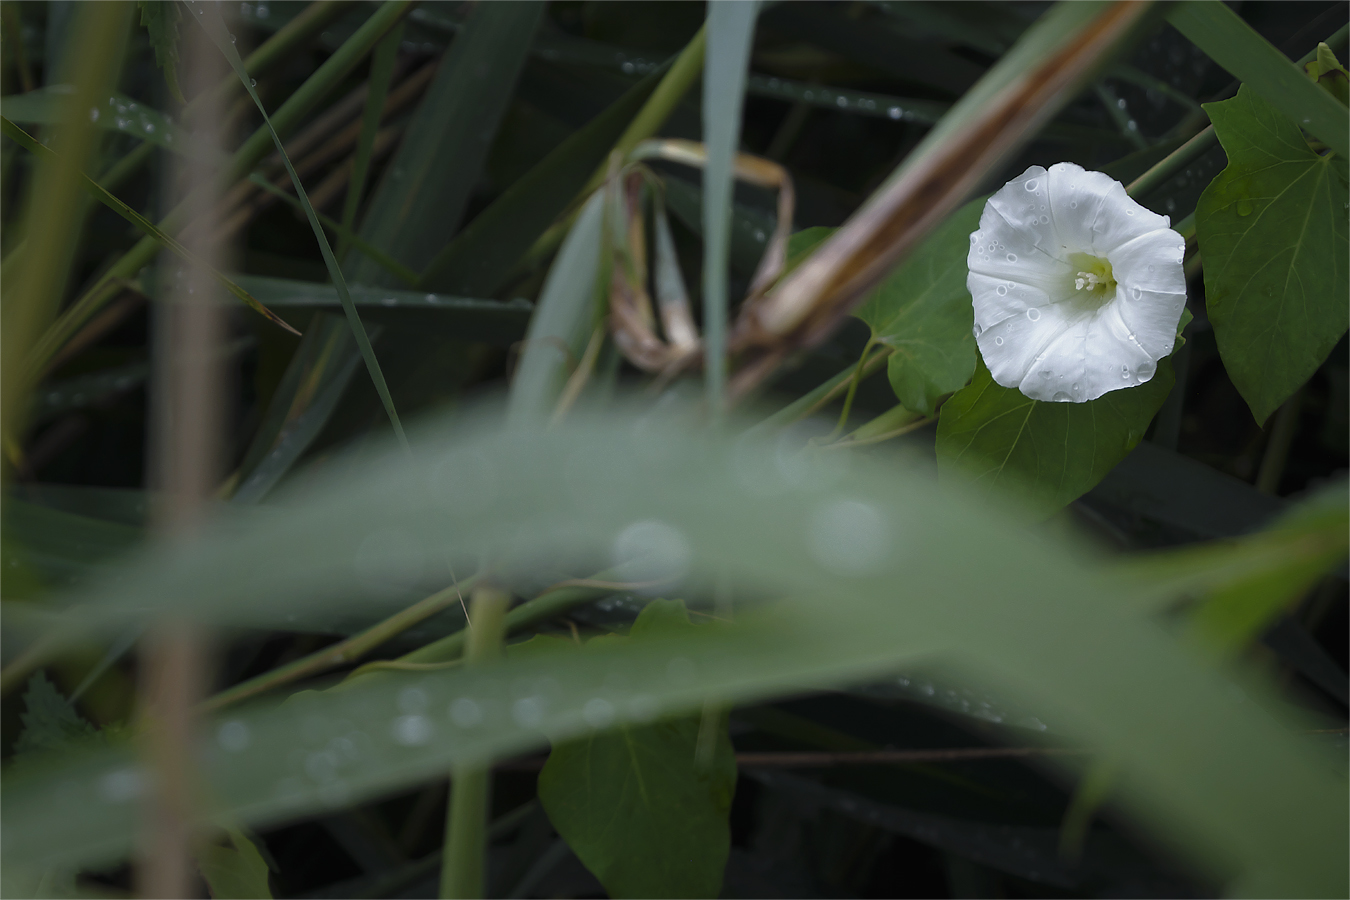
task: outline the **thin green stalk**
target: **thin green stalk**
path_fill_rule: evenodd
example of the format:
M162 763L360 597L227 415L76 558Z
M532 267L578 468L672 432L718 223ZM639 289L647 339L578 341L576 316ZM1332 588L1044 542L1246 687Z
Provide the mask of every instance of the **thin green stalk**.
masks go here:
M1255 483L1257 490L1267 495L1276 496L1284 472L1292 442L1297 433L1304 389L1300 388L1278 409Z
M471 590L482 576L475 575L433 594L358 634L283 666L278 667L216 694L203 703L200 708L202 712L212 712L301 679L319 674L335 667L354 661L407 629L457 603L462 602L463 592Z
M6 275L16 275L7 286L0 328L3 392L0 396L0 437L17 442L27 407L26 394L36 380L37 369L24 364L30 346L54 319L69 276L76 244L72 237L82 219L85 201L81 175L98 142L96 132L86 113L119 70L132 7L127 3L79 6L69 49L67 74L74 88L63 101L70 114L63 117L53 138L63 150L62 154L39 157L25 200L25 251L21 260L7 260Z
M860 355L859 363L855 368L853 377L850 382L838 422L830 436L831 440L844 432L858 387L862 380L866 361L869 353L877 341L876 334L871 334Z
M439 898L479 898L484 896L487 841L487 816L490 810L491 765L457 766L452 770ZM505 614L510 601L510 594L490 586L481 586L473 592L469 616L470 630L464 661L467 666L476 666L493 661L500 656L505 628Z
M1136 199L1147 195L1214 147L1218 141L1214 126L1210 125L1141 175L1128 185L1126 191L1129 196Z
M372 58L366 102L361 132L345 199L341 222L346 233L339 237L337 256L339 262L343 262L353 243L352 233L359 204L362 197L387 94L391 83L403 32L403 23L399 22L376 48ZM410 284L415 284L418 278L415 274L411 280L403 279Z
M1112 762L1099 760L1091 763L1080 779L1064 815L1060 830L1059 857L1067 862L1076 862L1080 858L1093 817L1108 798L1117 780L1119 767Z
M756 425L753 430L784 428L813 414L827 403L848 385L861 369L861 378L866 378L875 372L879 365L889 357L894 350L885 346L882 351L876 354L869 360L862 360L851 365L819 386Z
M272 129L283 135L293 130L356 65L373 47L412 7L412 0L388 0L293 93L271 117L271 127L263 125L236 150L222 177L222 183L228 186L246 175L272 147ZM27 362L30 371L39 372L68 339L122 289L118 281L132 278L155 258L160 246L155 239L146 236L109 268L42 336L33 348ZM187 210L194 208L188 197L158 223L161 230L172 233L184 227Z
M244 60L244 68L254 77L264 74L278 63L290 58L297 46L347 11L354 4L354 0L317 0L270 37ZM143 142L111 166L98 181L107 191L114 191L149 161L155 150L155 144ZM238 87L238 80L232 76L223 80L214 91L214 104L223 104ZM203 98L195 98L184 107L181 116L187 120L202 107Z

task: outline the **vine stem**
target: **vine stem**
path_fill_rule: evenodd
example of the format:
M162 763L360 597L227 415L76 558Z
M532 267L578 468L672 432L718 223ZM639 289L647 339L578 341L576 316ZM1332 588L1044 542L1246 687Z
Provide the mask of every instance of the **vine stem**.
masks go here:
M859 385L862 381L868 355L877 341L876 335L872 334L865 345L861 354L859 362L855 369L847 391L839 419L829 439L836 438L843 433L846 426L853 402Z
M487 816L490 810L491 764L455 766L452 770L439 897L444 898L478 898L484 896L487 840ZM473 590L469 613L472 626L467 635L465 666L476 666L500 657L505 627L505 616L510 597L505 591L486 585Z

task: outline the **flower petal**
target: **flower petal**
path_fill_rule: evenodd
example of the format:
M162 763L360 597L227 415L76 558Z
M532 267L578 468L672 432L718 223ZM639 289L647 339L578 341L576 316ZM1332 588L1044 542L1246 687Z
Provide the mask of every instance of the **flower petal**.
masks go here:
M1019 387L1042 361L1041 356L1046 347L1074 326L1087 315L1080 310L1067 304L1047 304L1042 306L1028 306L1021 314L1008 316L979 331L976 335L981 354L995 381L1006 387Z
M1184 240L1174 231L1164 229L1143 235L1117 248L1109 257L1119 289L1116 302L1121 318L1142 347L1156 360L1171 354L1175 341L1176 329L1186 298L1185 278L1182 262L1184 254Z
M1073 163L1060 163L1051 167L1047 175L1052 223L1060 241L1060 251L1064 254L1080 252L1097 255L1095 243L1097 235L1094 230L1098 217L1119 183L1102 172L1088 171Z
M972 296L974 309L974 322L982 329L990 327L1012 316L1025 315L1029 309L1036 309L1033 321L1040 318L1040 309L1051 305L1052 301L1049 295L1038 287L982 274L971 271L967 278L967 287Z
M1038 400L1053 402L1084 402L1093 400L1111 391L1132 387L1150 380L1156 372L1156 360L1136 341L1130 339L1130 331L1120 316L1118 303L1108 302L1092 314L1075 323L1044 348L1019 388L1026 395Z
M1103 173L1095 172L1084 174L1098 177L1086 178L1082 184L1091 186L1094 193L1101 191L1096 217L1092 222L1090 242L1080 251L1104 258L1126 242L1150 232L1170 228L1170 219L1146 209L1127 195L1123 185ZM1069 164L1061 163L1052 168L1064 168L1072 185L1074 176ZM1101 179L1105 179L1111 183L1104 186ZM1067 202L1075 202L1071 195Z
M1017 179L1007 184L987 201L980 220L980 228L973 234L968 259L969 270L993 277L1039 286L1045 291L1073 274L1070 265L1055 252L1056 242L1047 211L1040 210L1045 205L1043 180L1045 169L1032 167Z

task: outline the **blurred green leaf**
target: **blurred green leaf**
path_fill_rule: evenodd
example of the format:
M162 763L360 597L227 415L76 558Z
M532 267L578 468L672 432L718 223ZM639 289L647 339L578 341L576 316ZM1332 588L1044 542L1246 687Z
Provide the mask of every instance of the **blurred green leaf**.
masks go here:
M209 888L211 896L217 900L271 900L272 895L268 881L268 866L255 846L244 834L236 829L229 829L227 833L232 846L208 845L199 848L195 855L199 869Z
M1267 103L1286 114L1344 158L1350 156L1350 111L1330 94L1320 89L1287 57L1240 18L1236 12L1216 0L1187 0L1167 6L1168 21L1211 58Z
M1350 325L1348 262L1350 240L1345 213L1350 199L1343 167L1338 170L1336 157L1316 155L1287 116L1244 84L1234 99L1206 105L1230 165L1204 190L1196 211L1197 236L1205 264L1206 303L1226 370L1250 407L1257 422L1262 423L1316 371Z
M59 584L69 583L88 574L113 557L124 554L143 541L145 532L140 528L55 509L9 496L3 503L3 518L8 537L16 540L5 549L20 551L23 560L48 579Z
M525 0L513 3L477 4L448 51L371 199L359 232L361 236L414 270L422 270L458 229L472 190L476 186L485 158L506 108L545 5L541 1ZM387 275L364 259L352 265L353 280L369 284L388 283Z
M556 743L539 777L539 797L554 827L612 897L719 897L723 871L730 848L729 813L737 775L734 752L723 721L719 726L714 759L705 770L696 764L700 716L661 720L651 725L625 725L577 740ZM587 648L629 642L636 645L653 635L687 633L694 629L681 601L655 600L637 618L628 637L606 636L590 640ZM588 707L593 724L602 727L613 714L609 702L600 698Z
M155 56L156 62L164 74L166 83L173 97L181 103L185 102L177 77L177 66L179 58L178 43L178 27L181 20L181 10L177 2L161 2L157 0L138 0L141 24L146 28Z
M217 811L251 822L277 821L378 795L468 764L590 734L585 705L598 697L613 707L611 727L694 713L711 693L732 704L858 682L941 652L943 667L996 683L1063 724L1063 735L1089 751L1111 751L1132 788L1119 796L1120 811L1234 894L1344 894L1346 823L1331 759L1298 731L1308 726L1254 677L1241 677L1244 703L1234 698L1232 673L1214 672L1130 604L1130 588L1077 549L1057 545L953 489L943 490L908 456L880 452L839 466L833 453L778 467L774 441L726 440L689 428L685 417L576 414L552 429L500 429L500 418L465 415L419 434L413 456L395 451L333 467L263 514L233 517L176 546L155 549L113 581L71 598L70 624L97 630L168 610L212 621L243 621L264 610L341 609L363 572L443 557L491 555L504 578L536 577L562 560L631 559L651 577L729 577L776 601L738 608L736 625L618 646L465 670L385 673L342 690L236 711L210 725L202 771ZM130 847L142 777L128 748L111 748L3 780L3 851L39 864L116 858Z
M70 750L72 746L96 737L99 733L96 728L80 716L73 707L40 670L30 678L23 699L26 711L20 715L24 728L14 745L15 756L32 758L45 753Z
M940 396L962 388L974 372L976 352L971 330L973 323L972 303L966 282L970 234L978 228L984 198L966 204L936 228L875 290L853 314L868 324L877 340L895 350L888 360L888 378L901 404L914 412L933 415Z
M1151 381L1136 387L1111 392L1095 400L1083 403L1035 401L1015 389L999 386L979 359L971 385L957 392L941 408L937 435L937 453L940 469L953 480L966 480L1024 503L1031 513L1043 516L1069 503L1093 487L1137 445L1174 384L1170 359L1163 359Z
M512 384L508 406L508 418L515 423L523 423L549 415L567 377L579 362L594 327L598 292L607 286L600 275L605 193L601 190L591 196L566 237L543 285L536 311L531 319Z
M707 6L707 45L703 74L702 134L706 157L702 180L703 218L703 302L702 333L704 378L708 406L714 418L722 416L727 375L728 273L731 237L735 156L739 152L744 93L758 10L757 4L712 0Z

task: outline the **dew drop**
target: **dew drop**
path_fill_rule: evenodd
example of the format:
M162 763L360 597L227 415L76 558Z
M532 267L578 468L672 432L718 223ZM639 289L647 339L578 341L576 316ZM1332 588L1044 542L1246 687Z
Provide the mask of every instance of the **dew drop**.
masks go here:
M1135 214L1133 209L1127 209L1126 212L1127 216L1134 216L1134 213Z
M222 724L217 731L217 742L225 750L229 752L240 752L246 749L251 742L251 733L248 725L241 720L231 720Z
M1032 307L1032 308L1027 309L1026 314L1027 318L1031 321L1038 321L1041 317L1040 309Z
M143 126L144 131L149 134L154 133L155 129L155 125L150 122L146 122Z
M452 722L462 728L473 728L483 721L483 712L478 703L469 698L461 697L451 703L449 709L449 715Z
M1038 179L1030 179L1025 184L1025 189L1030 192L1036 191L1038 184Z
M980 324L975 324L972 330L973 337L978 339L982 331Z
M1130 372L1128 366L1122 366L1122 379L1127 381L1130 377Z
M1006 255L1007 261L1015 263L1018 258L1016 254L1010 253Z
M1039 373L1040 377L1047 379L1053 376L1053 372L1049 370L1041 370Z
M1071 209L1076 209L1078 204L1076 200L1072 200L1069 205Z
M602 698L592 698L583 706L582 715L588 724L596 728L604 728L613 721L615 713L613 705L608 701Z
M997 346L1002 346L1004 342L1002 337L996 337L994 341Z
M1066 392L1058 391L1052 397L1052 402L1067 402L1071 401L1071 397Z
M887 112L888 116L892 119L899 119L902 114L902 109L897 106L891 106Z
M1048 224L1049 220L1048 216L1042 214L1039 221L1043 224Z
M1151 273L1154 272L1155 267L1151 264L1150 263L1147 267L1147 271Z
M1137 301L1142 299L1142 291L1140 287L1134 286L1131 293L1133 299Z
M91 122L97 122L100 114L99 110L96 108L91 108L89 116Z
M995 289L997 295L1002 296L1006 296L1008 292L1006 286L1002 285L998 285Z
M404 715L395 719L392 730L394 740L398 743L405 746L420 746L429 742L433 734L433 727L430 719L422 715Z

